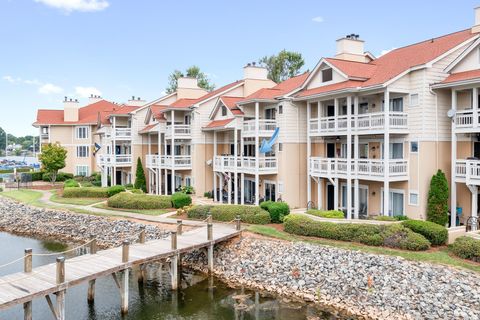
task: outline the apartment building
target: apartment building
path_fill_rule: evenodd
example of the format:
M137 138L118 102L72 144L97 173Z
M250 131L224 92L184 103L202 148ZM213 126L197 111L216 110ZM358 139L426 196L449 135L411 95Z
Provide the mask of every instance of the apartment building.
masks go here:
M183 186L192 186L197 194L201 195L205 192L213 190L213 171L211 170L213 154L213 134L202 129L210 123L210 115L220 97L227 96L243 98L262 88L269 88L275 86L275 83L267 78L267 71L263 68L250 64L243 68L244 78L197 97L183 98L151 104L145 118L145 127L141 130L142 134L147 136L148 146L146 165L149 171L149 192L160 194L169 194Z
M74 174L87 176L98 170L97 167L94 153L95 145L101 143L97 133L99 113L120 108L118 105L107 101L98 96L91 96L86 106L81 107L79 101L65 97L62 109L53 110L49 109L39 109L33 126L39 128L40 134L40 153L42 145L50 143L60 143L67 151L66 167L63 170Z

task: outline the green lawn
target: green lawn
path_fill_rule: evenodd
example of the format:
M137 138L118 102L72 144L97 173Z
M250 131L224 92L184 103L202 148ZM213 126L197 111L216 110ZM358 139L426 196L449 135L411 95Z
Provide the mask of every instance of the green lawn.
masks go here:
M108 210L117 211L129 212L141 214L150 215L156 216L157 215L161 215L172 211L175 209L147 209L143 210L137 209L125 209L109 207L104 203L101 203L94 206L94 207Z
M89 205L105 201L107 199L101 198L65 198L60 196L54 192L50 198L50 201L62 204L84 205Z
M270 237L290 241L301 241L321 245L326 245L345 249L356 250L369 253L380 254L403 257L408 260L453 266L468 269L476 272L480 272L480 264L467 261L450 255L447 247L443 247L425 252L419 252L399 250L383 247L374 247L355 243L345 242L319 238L305 237L298 236L287 233L268 226L252 225L247 228L248 231Z
M22 189L20 190L14 190L10 191L0 192L0 196L8 197L9 198L28 204L33 204L37 202L42 197L42 193L38 191L30 190L26 189Z

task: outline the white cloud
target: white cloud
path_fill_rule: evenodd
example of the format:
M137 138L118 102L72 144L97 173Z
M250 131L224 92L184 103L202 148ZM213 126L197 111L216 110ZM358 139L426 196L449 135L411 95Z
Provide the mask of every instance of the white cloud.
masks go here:
M6 75L2 77L2 79L8 82L13 84L18 83L18 77L17 79L11 76L7 75Z
M100 90L94 87L88 87L76 86L75 89L75 94L80 97L85 98L91 97L89 96L91 95L97 95L101 96L102 94Z
M322 16L319 16L312 18L312 21L315 22L320 23L324 22L324 18Z
M87 12L91 12L100 11L105 9L109 6L109 2L105 0L33 0L36 2L41 3L48 6L65 11L66 13L70 13L74 11Z
M38 92L41 94L46 94L44 95L53 94L57 94L63 92L63 89L60 87L50 83L47 83L42 85L38 88Z
M390 52L391 51L397 49L395 48L390 48L392 49L387 49L381 50L380 55L379 53L379 57L384 55Z

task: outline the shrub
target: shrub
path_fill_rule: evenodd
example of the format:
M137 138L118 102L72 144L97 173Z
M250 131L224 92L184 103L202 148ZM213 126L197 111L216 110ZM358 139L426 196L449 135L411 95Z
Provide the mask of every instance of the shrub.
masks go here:
M66 180L64 184L64 188L77 187L79 187L80 186L78 182L76 180L72 179L67 179L69 180Z
M410 220L409 219L407 216L403 215L397 215L399 216L394 216L395 220L400 221Z
M132 192L130 193L139 194L143 194L144 192L140 189L132 189L128 191Z
M66 180L75 178L74 177L73 174L61 172L58 172L55 181L60 182L66 181ZM51 177L51 173L43 173L42 178L43 181L50 182L51 180L50 175Z
M188 218L195 219L206 219L206 218L210 211L213 206L209 205L196 205L191 207L187 210L187 214Z
M211 208L212 219L219 221L231 221L235 219L239 215L242 221L246 223L255 224L267 224L271 222L270 214L266 211L257 206L235 205L218 205Z
M181 192L188 194L192 194L194 193L194 189L193 186L182 186L180 189Z
M464 259L474 260L472 261L480 262L480 241L467 236L463 236L456 239L453 244L449 246L451 251L457 256Z
M271 220L274 223L280 223L283 221L284 217L288 215L290 213L290 209L287 203L279 202L267 201L263 201L265 202L260 203L260 208L269 212Z
M449 194L448 183L444 173L439 169L436 174L432 177L429 191L428 195L427 208L427 220L438 224L444 227L448 221L448 196Z
M381 216L375 216L372 218L373 220L382 221L399 221L394 217L389 216L385 216L379 215Z
M3 188L1 186L0 188L0 192L3 192Z
M209 198L209 199L214 197L213 196L213 195L211 191L208 191L204 193L204 197Z
M170 196L163 196L143 194L136 194L124 192L116 194L108 199L107 203L109 207L117 208L132 209L164 209L172 207L171 198Z
M129 183L131 184L126 184L125 187L127 190L131 190L135 188L134 187L133 184Z
M88 180L92 182L95 181L101 181L101 173L99 172L94 172L89 178Z
M446 243L448 239L448 230L444 227L437 224L429 221L415 220L407 220L402 222L402 225L415 232L422 235L430 241L432 245L442 245Z
M120 185L116 185L109 187L107 190L108 197L111 197L121 192L124 192L126 190L124 186Z
M43 176L45 172L43 171L36 171L38 172L33 172L31 173L32 179L32 181L39 181L43 180Z
M142 162L139 156L137 160L136 177L134 187L137 189L141 189L144 191L142 192L147 192L146 183L146 179L142 163Z
M171 200L174 208L182 208L182 207L190 205L192 203L192 199L191 198L188 194L181 192L176 192L171 196Z
M311 236L336 240L355 242L376 246L385 246L415 251L428 249L431 245L425 237L410 230L399 224L391 225L356 224L350 223L337 223L315 221L303 215L291 215L284 220L284 230L289 233L306 236Z
M91 182L92 186L99 187L101 187L102 184L101 181L93 181Z
M79 183L81 184L80 185L83 187L91 187L95 185L91 182L89 181L83 181Z
M63 192L63 197L66 198L107 198L108 196L107 188L91 187L83 187L81 188L65 188Z
M340 219L344 219L344 214L342 211L336 210L332 210L324 211L315 209L311 209L307 211L307 213L316 216L326 218Z

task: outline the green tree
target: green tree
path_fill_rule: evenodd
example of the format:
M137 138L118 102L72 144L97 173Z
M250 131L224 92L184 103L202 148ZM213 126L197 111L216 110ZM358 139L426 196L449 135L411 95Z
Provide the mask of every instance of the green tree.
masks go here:
M140 189L144 191L145 192L147 192L146 183L146 179L142 163L142 162L139 156L137 160L136 177L134 186L136 189Z
M4 129L0 127L0 152L3 152L5 150L6 146L6 133Z
M259 63L267 68L268 72L268 78L277 83L284 81L290 78L299 74L301 69L305 63L301 53L289 51L285 50L280 51L277 55L265 56L259 60Z
M169 94L175 92L177 89L178 83L178 79L182 77L189 77L196 78L198 82L199 87L209 91L213 90L215 87L215 85L211 83L211 81L204 72L202 72L198 66L194 65L186 69L185 74L179 70L175 70L170 74L169 79L169 84L165 91Z
M50 181L54 184L57 177L58 171L66 166L65 162L67 154L67 150L58 144L52 144L50 143L42 147L42 152L39 156L39 160L40 160L42 164L43 170L49 173Z
M440 225L445 226L448 221L448 198L449 192L448 183L445 174L439 169L436 174L432 177L431 181L428 195L427 210L427 220L436 223Z

